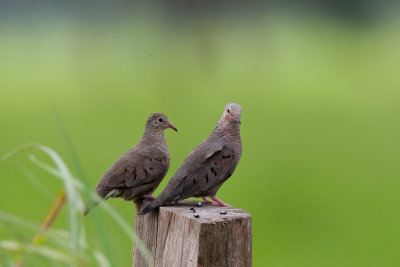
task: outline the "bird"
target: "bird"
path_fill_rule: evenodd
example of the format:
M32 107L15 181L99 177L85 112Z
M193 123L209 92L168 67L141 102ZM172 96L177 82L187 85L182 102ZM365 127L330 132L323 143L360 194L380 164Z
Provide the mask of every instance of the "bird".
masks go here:
M140 212L141 216L165 204L175 202L191 197L200 197L203 199L202 203L208 203L214 205L231 207L216 197L216 193L222 185L233 173L239 162L242 152L242 145L240 133L241 106L238 104L230 103L225 106L222 117L206 140L197 146L185 159L159 196L155 199ZM207 200L209 196L213 201Z
M167 116L161 113L154 113L149 115L146 124L144 133L140 141L132 148L115 161L105 173L98 183L95 189L95 193L103 200L120 197L127 201L131 201L136 202L141 199L152 199L156 198L151 195L165 176L169 168L170 162L170 156L168 146L163 132L168 128L178 131L170 122ZM87 215L91 208L99 204L99 200L90 200L83 214Z

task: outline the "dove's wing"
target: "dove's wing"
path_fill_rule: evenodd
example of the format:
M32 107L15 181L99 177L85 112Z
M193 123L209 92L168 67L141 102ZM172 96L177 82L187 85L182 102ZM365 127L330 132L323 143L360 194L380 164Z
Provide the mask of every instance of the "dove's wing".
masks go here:
M144 147L136 146L120 157L106 172L96 188L96 192L102 197L106 197L111 190L118 189L122 196L127 200L134 199L143 194L150 194L161 181L168 170L169 166L169 160L168 156L155 146L150 146Z
M165 203L188 198L194 196L204 196L215 195L214 188L216 188L231 176L235 168L235 152L228 144L217 143L219 144L210 146L208 145L200 147L201 149L196 154L196 150L186 162L186 159L171 180L171 186L167 186L165 190L167 191L168 196L173 197L173 199L163 199L161 194L160 199ZM172 190L169 193L167 190Z
M221 138L210 138L203 142L190 153L184 161L158 198L142 211L142 214L146 213L159 206L164 204L194 196L213 196L223 182L231 176L237 164L236 153L231 144L225 141Z

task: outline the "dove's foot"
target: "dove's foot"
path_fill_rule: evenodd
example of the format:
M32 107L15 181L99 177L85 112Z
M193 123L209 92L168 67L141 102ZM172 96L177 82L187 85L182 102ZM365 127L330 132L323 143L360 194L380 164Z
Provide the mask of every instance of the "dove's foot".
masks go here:
M153 200L157 198L151 195L143 195L143 198L146 199Z
M204 200L201 201L202 204L211 204L211 206L214 202L209 200L205 197L200 197Z
M212 203L212 205L217 205L227 207L232 207L232 206L225 203L219 199L215 196L211 196L211 197L215 202Z

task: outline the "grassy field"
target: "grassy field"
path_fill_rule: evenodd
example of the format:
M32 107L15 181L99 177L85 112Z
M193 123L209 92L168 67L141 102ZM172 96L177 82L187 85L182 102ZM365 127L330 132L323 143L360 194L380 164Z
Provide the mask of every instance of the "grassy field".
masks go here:
M213 21L178 30L172 25L159 22L115 20L110 24L94 26L81 21L72 22L53 18L54 23L13 24L2 26L0 40L0 155L4 154L25 143L36 142L50 147L59 153L77 177L93 188L106 170L117 158L140 139L148 113L164 112L180 132L166 131L171 157L170 172L157 190L157 195L189 152L209 134L220 117L226 103L235 102L243 106L242 125L243 155L236 172L220 190L218 196L235 207L246 209L253 214L253 266L400 266L399 196L400 106L400 40L398 23L369 26L360 26L324 20L271 20L240 22ZM44 153L31 151L22 153L0 164L0 210L40 223L63 184L28 160L30 152L45 162L51 163ZM132 241L101 208L86 218L88 243L111 256L113 266L130 266ZM22 229L11 231L0 220L0 239L30 240L33 235ZM133 208L131 203L113 199L108 203L133 226ZM53 228L68 228L67 209L63 209ZM49 191L37 189L29 180L33 175L46 185Z

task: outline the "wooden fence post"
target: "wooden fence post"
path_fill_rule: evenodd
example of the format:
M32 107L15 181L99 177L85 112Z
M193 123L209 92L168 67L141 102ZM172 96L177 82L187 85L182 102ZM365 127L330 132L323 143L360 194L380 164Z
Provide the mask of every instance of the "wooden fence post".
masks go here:
M252 249L251 216L249 212L239 209L205 205L202 207L198 207L192 202L179 203L177 205L165 206L150 213L145 215L138 215L138 213L147 203L141 202L136 206L135 223L134 228L136 233L153 255L156 267L203 266L201 267L216 266L221 267L226 266L233 267L237 266L246 267L252 265ZM143 267L147 265L138 249L134 245L132 267ZM193 208L197 211L195 213L189 208ZM198 219L193 215L198 214Z

